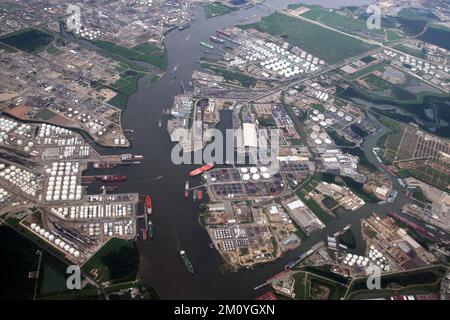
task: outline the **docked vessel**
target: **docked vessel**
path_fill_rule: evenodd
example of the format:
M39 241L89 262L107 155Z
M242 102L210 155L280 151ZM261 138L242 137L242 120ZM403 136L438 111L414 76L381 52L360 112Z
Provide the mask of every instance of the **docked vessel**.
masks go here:
M231 37L231 34L228 33L220 29L219 29L216 31L218 35L224 36L227 37Z
M117 164L110 163L104 162L97 162L92 166L96 169L107 169L116 168L117 166Z
M203 198L203 191L201 190L197 190L197 198L200 202Z
M190 23L186 23L184 24L179 26L178 28L179 30L183 30L189 27L190 25Z
M147 227L148 227L147 231L148 233L148 237L151 239L153 239L154 235L154 229L153 224L151 220L148 220Z
M192 274L194 273L194 269L193 266L186 253L184 250L181 250L179 253L182 260L186 268L190 274Z
M143 158L143 156L142 155L126 154L121 154L121 160L124 161L131 161L142 160Z
M151 215L152 211L152 200L150 195L147 195L146 198L146 211L148 215Z
M205 165L190 172L189 174L191 177L194 176L198 175L211 169L216 165L213 163L209 163Z
M186 181L185 186L184 194L185 198L188 198L189 194L189 181Z
M200 46L201 45L209 49L214 49L214 46L206 42L200 42Z
M110 193L115 191L120 187L116 186L102 186L101 189L103 191L106 193Z
M100 180L104 182L116 182L125 181L127 178L127 176L115 175L105 175L100 177Z
M141 230L142 232L142 234L143 240L147 240L147 231L145 228Z
M224 40L216 37L214 36L210 36L209 39L213 42L221 44L225 43L224 42Z

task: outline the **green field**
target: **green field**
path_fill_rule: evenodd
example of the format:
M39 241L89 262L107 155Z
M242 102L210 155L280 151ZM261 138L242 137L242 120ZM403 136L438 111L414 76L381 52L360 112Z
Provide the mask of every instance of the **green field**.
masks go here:
M164 70L167 66L167 59L166 52L161 49L155 49L154 45L145 43L132 48L128 48L123 46L117 45L111 42L107 41L100 40L96 40L95 43L97 46L110 52L114 54L125 58L132 61L139 61L146 62Z
M347 287L343 285L325 277L309 272L299 271L293 275L295 282L294 287L295 299L300 300L312 300L316 295L324 292L323 289L326 288L329 290L329 295L328 300L340 300L345 294L347 290Z
M119 280L123 281L128 280L135 280L139 262L139 255L133 242L115 238L113 238L106 243L101 249L82 266L82 270L88 274L94 269L98 269L98 276L97 280L104 282L105 281Z
M16 32L14 32L0 38L0 42L16 48L29 53L33 53L42 50L54 41L54 36L48 33L34 28L30 28Z
M426 57L426 51L421 50L417 49L401 44L394 47L394 48L399 50L407 54L423 59Z
M46 49L47 53L48 53L52 55L58 55L62 53L64 51L60 49L53 46L50 46Z
M381 276L381 290L367 290L366 278L357 279L353 282L346 299L357 299L373 297L390 297L395 294L406 294L438 292L440 287L441 280L448 268L441 266L434 266L426 269L414 271L410 271Z
M328 26L333 27L340 30L345 32L358 33L362 33L362 32L371 34L384 35L385 33L383 29L377 29L371 30L367 28L366 20L364 17L360 18L356 16L352 16L350 12L342 10L332 10L316 5L311 6L305 6L311 9L307 12L301 15L302 17L322 23Z
M275 36L280 36L293 45L301 48L331 64L337 63L352 57L374 49L375 47L353 38L339 33L296 18L279 13L275 13L267 17L263 17L261 21L253 24L246 25L241 27L245 29L254 28L262 32L265 32Z
M202 3L203 8L204 7L206 15L207 18L211 18L217 16L227 14L237 10L236 8L230 7L229 7L218 2L213 2L215 3Z

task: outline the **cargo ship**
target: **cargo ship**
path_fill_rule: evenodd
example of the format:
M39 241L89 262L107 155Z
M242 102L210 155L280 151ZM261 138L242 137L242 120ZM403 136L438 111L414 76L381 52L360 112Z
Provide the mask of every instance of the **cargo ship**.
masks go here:
M228 33L220 29L216 30L216 32L218 33L216 34L227 37L231 37L231 34Z
M117 166L117 164L101 162L97 162L92 166L96 169L109 169L116 168Z
M100 177L100 180L104 182L118 182L127 180L127 176L115 175L105 175Z
M143 160L144 157L142 155L126 154L121 154L121 160L124 161L130 161Z
M209 39L213 42L221 44L225 43L224 42L224 40L216 37L214 36L210 36Z
M190 172L189 175L192 177L198 175L211 169L216 165L213 163L209 163L201 167Z
M412 221L406 218L405 218L394 212L389 212L388 215L394 219L403 223L417 232L421 234L426 237L434 240L435 236L424 228Z
M189 194L189 181L186 181L185 186L184 194L185 198L188 198Z
M151 215L152 213L152 200L150 195L147 195L146 198L146 204L145 202L146 207L146 211L148 215Z
M214 46L206 42L200 42L200 46L201 45L209 49L214 49Z
M181 250L179 253L182 260L186 268L190 274L192 274L194 273L194 269L193 266L186 253L184 250Z
M148 224L147 222L148 227L147 231L148 233L148 237L151 239L153 239L154 235L154 231L153 224L151 220L148 220Z

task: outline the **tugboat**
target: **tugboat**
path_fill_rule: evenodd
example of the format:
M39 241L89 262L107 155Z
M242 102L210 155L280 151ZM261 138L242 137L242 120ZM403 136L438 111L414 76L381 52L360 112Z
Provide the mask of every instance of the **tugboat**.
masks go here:
M200 202L203 198L203 191L201 190L197 190L197 198Z
M145 229L141 229L142 233L143 240L147 240L147 230Z
M181 250L179 253L182 260L187 270L190 274L194 274L194 270L193 266L186 253L184 250Z
M186 181L185 186L184 194L185 198L188 198L189 196L189 181Z
M154 231L153 224L151 220L148 220L148 230L147 228L148 233L148 237L151 239L153 239L154 235Z

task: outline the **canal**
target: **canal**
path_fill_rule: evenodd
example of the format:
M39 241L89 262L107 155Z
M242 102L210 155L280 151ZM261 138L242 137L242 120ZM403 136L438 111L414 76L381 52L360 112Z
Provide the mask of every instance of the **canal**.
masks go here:
M145 79L141 79L138 91L129 100L127 108L123 114L122 122L124 129L134 129L132 148L124 152L142 154L145 158L143 165L116 169L115 173L128 175L128 180L120 186L119 192L135 192L152 195L154 207L152 218L155 226L155 238L150 241L137 241L141 257L140 273L147 284L155 288L164 299L253 299L266 289L255 291L255 287L282 270L284 265L321 240L350 224L355 234L357 247L355 251L361 253L365 250L359 229L360 219L368 216L374 212L385 214L390 211L398 211L406 200L396 180L391 177L399 193L395 202L384 205L368 204L356 212L344 214L331 222L323 232L315 233L304 241L300 247L273 263L257 267L253 270L246 270L223 274L218 270L222 262L216 251L209 246L210 240L206 232L198 222L199 210L198 205L184 198L183 191L187 173L195 167L191 165L173 165L170 155L173 145L165 128L165 122L159 128L159 121L164 109L170 109L174 96L181 93L180 79L185 84L189 83L193 71L201 69L197 61L203 56L204 48L199 45L199 41L207 41L209 36L214 34L216 29L222 29L231 25L254 22L280 8L299 1L269 0L264 4L207 20L202 7L196 7L194 20L190 27L184 30L173 30L166 36L165 43L169 58L168 73L154 84ZM365 140L364 149L367 157L374 164L378 164L372 153L372 149L378 138L386 132L387 128L381 127L380 131ZM195 268L195 274L191 275L185 270L178 253L183 248L188 254ZM333 5L351 5L367 3L371 1L332 1ZM330 6L330 1L304 1L305 2ZM177 79L173 78L175 68Z

